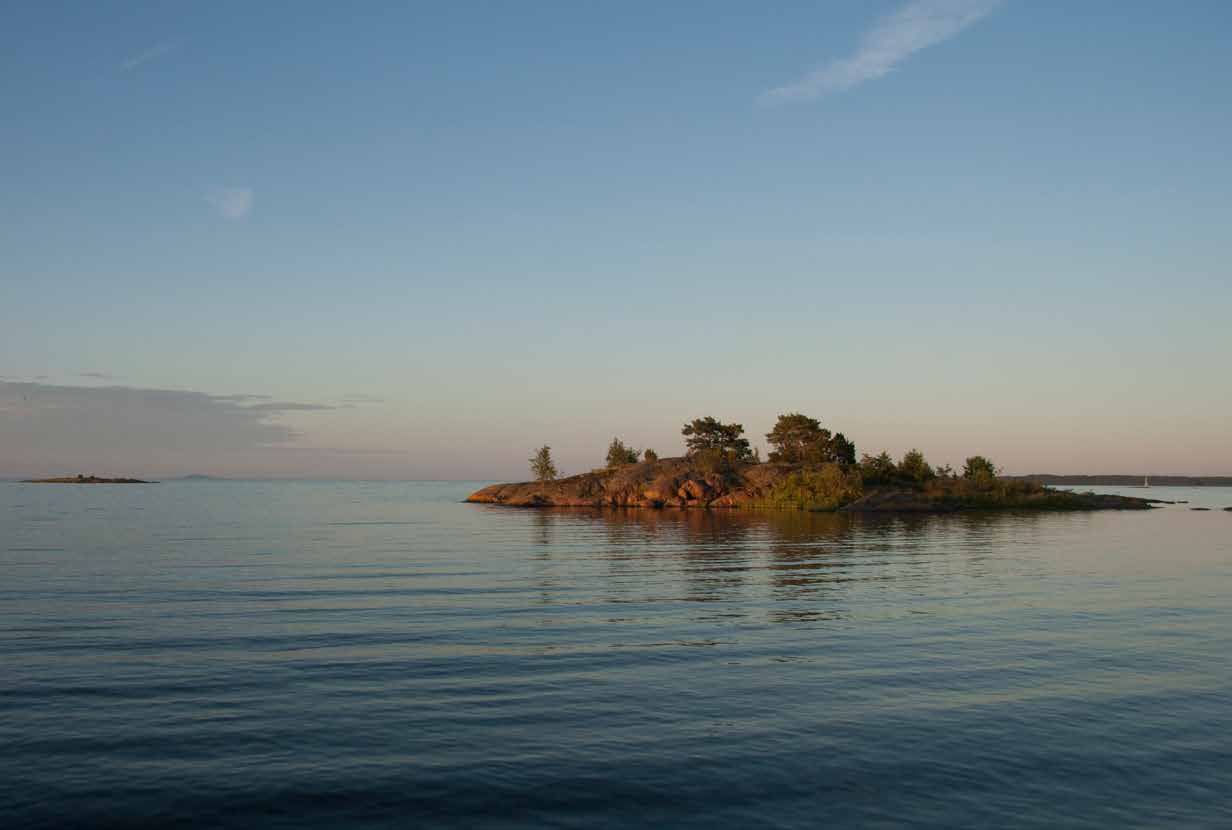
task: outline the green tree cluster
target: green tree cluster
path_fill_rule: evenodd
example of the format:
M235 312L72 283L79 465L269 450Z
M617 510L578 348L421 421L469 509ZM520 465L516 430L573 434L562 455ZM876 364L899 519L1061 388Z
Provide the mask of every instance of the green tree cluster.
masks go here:
M878 456L873 456L866 453L860 459L859 470L865 484L885 484L894 482L898 477L897 467L888 453L883 451Z
M713 454L728 461L737 462L751 462L756 460L748 439L743 437L744 427L740 424L725 424L712 417L707 417L696 419L685 425L682 430L689 456L701 453Z
M903 455L899 462L895 463L887 453L883 452L876 456L864 455L858 465L865 484L924 484L936 480L954 481L960 477L949 464L934 468L918 449L912 449ZM982 456L972 456L966 460L961 477L979 487L985 487L996 481L1000 471L990 460Z
M800 413L780 414L772 431L766 434L767 441L773 448L767 460L773 462L816 464L835 463L845 467L855 464L855 446L841 433L834 434L822 427L820 421Z
M1001 472L992 461L984 456L976 455L965 459L962 478L979 481L990 481L996 479Z
M936 473L926 460L922 452L914 448L905 454L898 464L897 471L899 478L916 483L923 483L936 477Z
M614 468L626 465L638 463L639 451L625 445L621 439L617 438L613 438L609 446L606 457L606 466L609 468Z
M845 437L843 433L839 432L834 434L830 440L829 454L831 459L845 468L854 466L856 462L856 448L854 443Z
M658 461L659 457L656 451L650 448L646 448L643 452L643 457L646 462L653 462Z

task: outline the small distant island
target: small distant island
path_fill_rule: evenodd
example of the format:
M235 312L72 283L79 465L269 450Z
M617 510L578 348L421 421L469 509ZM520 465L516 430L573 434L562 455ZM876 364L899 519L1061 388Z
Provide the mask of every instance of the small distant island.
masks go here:
M605 466L577 475L559 479L549 446L542 446L530 460L534 481L487 486L467 497L467 502L525 507L763 508L840 512L947 512L990 509L1069 510L1146 510L1161 500L1055 490L1036 481L1004 478L990 459L979 455L969 457L961 470L931 465L920 451L912 449L896 462L887 452L856 458L856 446L842 434L823 428L819 420L799 413L781 414L773 430L765 436L772 450L764 463L748 441L741 424L725 424L712 417L698 418L683 427L687 453L682 457L660 458L654 450L636 451L615 437L608 449Z
M23 483L75 484L150 484L159 482L130 478L107 478L92 476L77 475L71 476L24 480Z

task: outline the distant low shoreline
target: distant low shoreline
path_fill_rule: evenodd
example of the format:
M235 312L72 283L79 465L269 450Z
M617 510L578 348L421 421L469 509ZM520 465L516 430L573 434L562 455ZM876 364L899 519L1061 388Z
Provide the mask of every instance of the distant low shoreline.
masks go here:
M105 478L93 476L78 476L71 476L23 480L22 483L67 484L151 484L159 482L130 478Z
M1145 481L1149 481L1149 486L1232 487L1232 476L1204 476L1158 475L1141 476L1135 475L1071 475L1049 474L1030 474L1003 477L1007 479L1036 482L1047 485L1102 486L1141 487Z

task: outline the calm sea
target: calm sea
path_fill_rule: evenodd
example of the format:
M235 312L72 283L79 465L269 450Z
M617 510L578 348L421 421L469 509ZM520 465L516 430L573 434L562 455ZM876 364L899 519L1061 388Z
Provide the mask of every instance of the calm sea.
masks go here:
M229 827L807 827L838 826L1023 827L1232 827L1232 513L1171 507L1154 512L870 518L785 513L528 511L458 503L477 483L277 483L204 481L141 486L0 485L0 827L216 826ZM1150 495L1232 507L1231 490L1153 488Z

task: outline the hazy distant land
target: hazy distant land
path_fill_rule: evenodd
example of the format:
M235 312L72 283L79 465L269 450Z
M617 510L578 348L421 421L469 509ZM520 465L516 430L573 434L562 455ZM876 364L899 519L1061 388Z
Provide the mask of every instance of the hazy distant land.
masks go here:
M1017 476L1007 476L1006 478L1014 480L1033 481L1048 485L1099 486L1142 486L1145 480L1149 480L1149 486L1207 486L1232 487L1232 476L1151 475L1147 477L1140 475L1072 475L1050 474L1029 474Z
M92 476L75 475L77 476L70 476L36 479L25 479L22 483L80 484L150 484L159 482L130 478L107 478Z
M75 475L45 478L19 479L21 483L89 484L149 484L160 483L159 481L120 477L102 477L91 475ZM200 474L191 474L172 479L176 481L223 481L227 480L216 476Z

